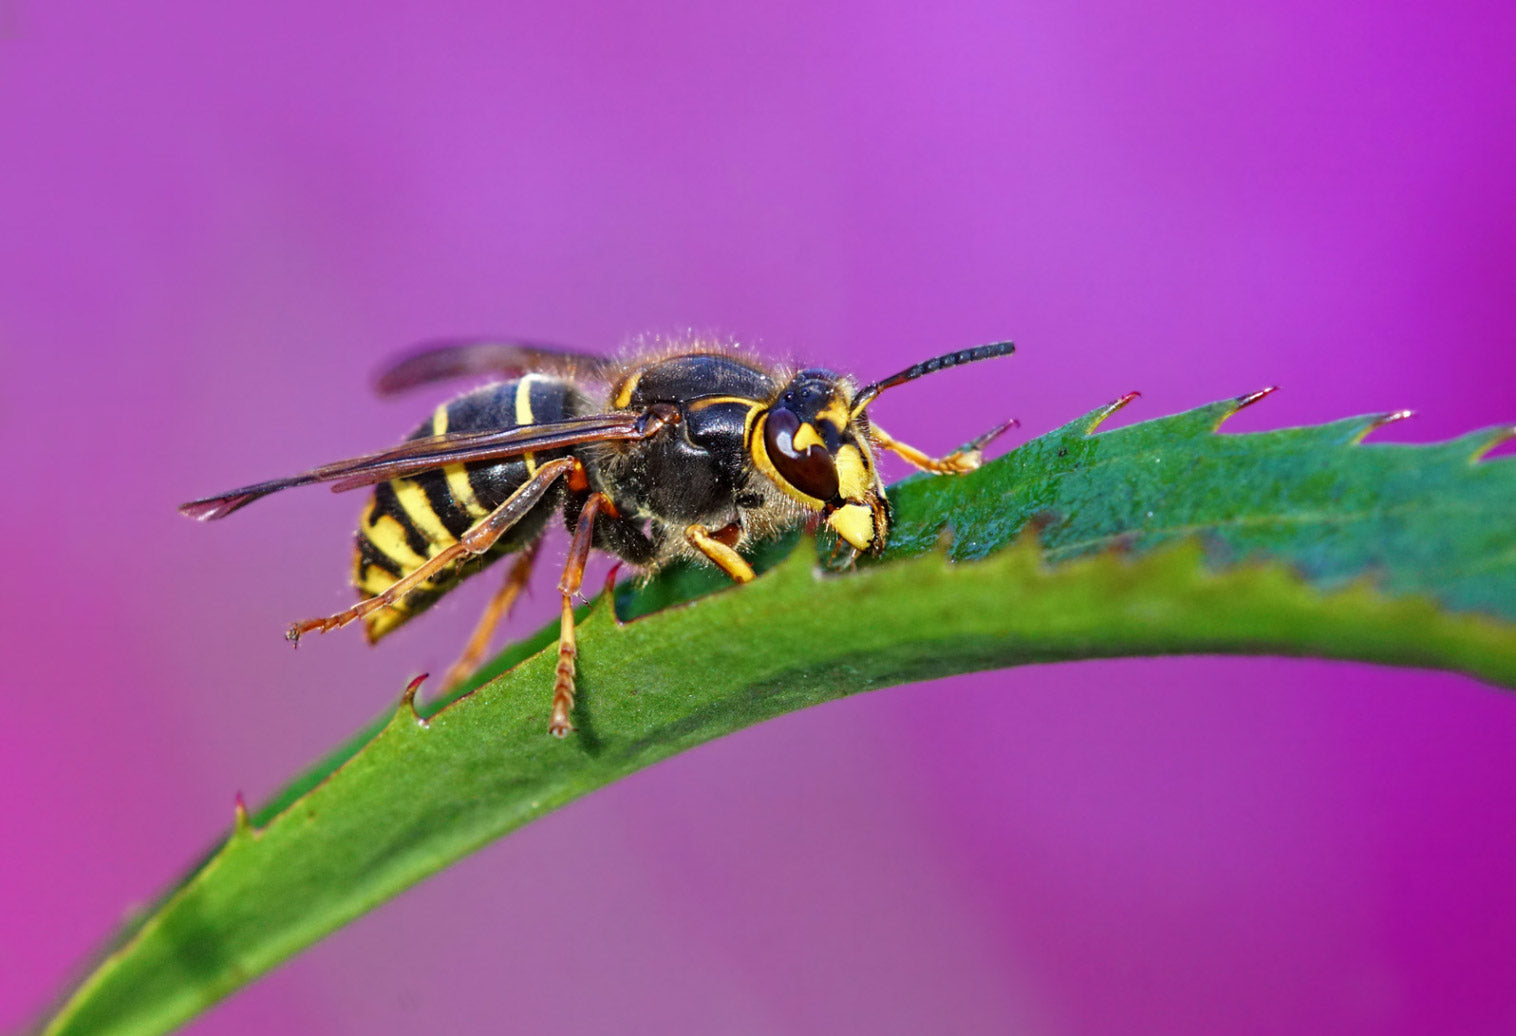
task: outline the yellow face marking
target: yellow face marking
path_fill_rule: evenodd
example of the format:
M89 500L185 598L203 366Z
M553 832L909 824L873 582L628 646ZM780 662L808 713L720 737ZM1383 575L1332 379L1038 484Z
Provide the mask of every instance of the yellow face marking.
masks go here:
M515 419L518 426L523 427L536 423L531 404L531 391L536 375L526 375L519 381L515 396ZM537 463L533 453L524 453L522 457L529 475L536 475Z
M816 421L824 421L831 424L839 434L844 430L851 418L847 405L840 395L834 394L825 407L816 414Z
M618 391L613 401L613 407L617 409L623 409L629 406L631 398L641 377L641 371L637 371L626 379Z
M793 436L793 445L796 452L801 453L813 445L821 446L825 450L825 442L814 426L809 423L803 423Z
M865 503L851 503L839 508L826 518L827 523L841 538L860 551L866 551L872 546L875 536L875 525L873 509Z
M450 496L468 513L473 517L483 517L489 511L481 505L469 481L467 469L461 464L450 464L442 469L446 479ZM432 435L439 436L446 434L448 427L447 404L443 404L434 412L432 424Z
M866 497L872 483L872 475L866 460L858 448L850 444L844 444L834 456L834 463L837 471L839 483L839 495L848 500L860 500Z

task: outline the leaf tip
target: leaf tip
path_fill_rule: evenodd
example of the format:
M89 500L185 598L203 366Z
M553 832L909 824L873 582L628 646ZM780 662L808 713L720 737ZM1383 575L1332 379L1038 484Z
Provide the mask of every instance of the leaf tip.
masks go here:
M1086 434L1092 434L1107 420L1114 414L1141 396L1141 392L1133 390L1126 393L1094 413L1091 418L1086 430Z
M425 727L429 724L419 713L415 704L415 699L423 682L429 677L429 673L422 673L409 682L404 691L397 707L397 715L408 717L416 726Z
M1402 409L1378 415L1370 419L1359 434L1354 438L1354 442L1360 442L1371 433L1390 424L1405 420L1416 416L1415 411L1410 409Z
M242 793L238 792L235 796L233 838L234 840L247 838L256 836L257 832L254 828Z
M1274 385L1235 397L1231 400L1194 411L1197 415L1208 410L1213 421L1212 431L1219 431L1222 425L1241 411L1261 401L1278 390L1280 386ZM1186 415L1175 415L1182 418Z
M1279 390L1279 386L1273 385L1238 397L1234 400L1232 413L1235 413L1256 403Z
M1490 429L1485 439L1476 445L1475 449L1470 457L1470 463L1478 462L1486 458L1488 454L1516 439L1516 424Z

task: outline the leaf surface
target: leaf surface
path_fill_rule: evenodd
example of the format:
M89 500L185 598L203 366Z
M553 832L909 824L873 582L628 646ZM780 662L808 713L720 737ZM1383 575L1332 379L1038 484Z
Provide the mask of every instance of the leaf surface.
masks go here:
M1501 686L1516 687L1516 460L1477 458L1512 433L1495 428L1430 446L1359 442L1393 414L1256 434L1216 434L1222 420L1256 395L1098 434L1094 429L1120 402L1039 438L965 477L912 477L890 489L896 523L885 555L844 574L827 570L832 546L794 537L764 547L759 580L735 589L710 570L672 570L643 587L619 586L614 614L602 599L581 610L579 732L564 743L546 736L556 623L508 650L481 673L479 689L416 711L410 699L293 782L252 817L240 812L231 835L128 930L46 1024L47 1033L157 1033L167 1031L333 929L473 850L574 798L680 751L775 715L861 691L974 670L1082 658L1205 652L1308 655L1460 670Z

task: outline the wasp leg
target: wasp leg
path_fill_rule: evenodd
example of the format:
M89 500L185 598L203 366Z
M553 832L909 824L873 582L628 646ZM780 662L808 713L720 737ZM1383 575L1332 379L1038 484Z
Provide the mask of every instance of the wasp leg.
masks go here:
M684 534L687 541L738 583L745 583L755 579L755 572L749 563L730 545L718 537L726 530L720 530L714 535L703 525L693 524L685 527Z
M491 599L484 613L469 639L462 654L448 671L443 684L444 691L449 691L463 683L477 668L490 643L494 632L500 622L509 615L515 601L528 583L540 543L540 539L526 546L515 560L503 584Z
M569 717L574 704L577 648L573 610L573 598L582 585L584 570L593 542L594 520L603 507L614 514L614 506L603 493L596 492L589 497L579 514L559 588L562 598L558 660L555 675L549 732L556 737L563 738L574 729Z
M942 457L932 457L913 447L892 438L879 425L870 423L870 437L879 446L895 453L917 468L935 474L961 474L976 470L982 463L982 448L1018 423L1013 419L994 428L973 440L963 449Z
M294 643L304 634L313 631L325 632L348 624L378 609L391 606L448 566L485 552L539 502L556 481L579 466L580 462L573 458L562 458L542 464L534 477L519 488L497 508L463 533L459 541L438 552L415 570L399 579L380 594L362 601L352 608L327 617L307 620L290 625L286 637Z

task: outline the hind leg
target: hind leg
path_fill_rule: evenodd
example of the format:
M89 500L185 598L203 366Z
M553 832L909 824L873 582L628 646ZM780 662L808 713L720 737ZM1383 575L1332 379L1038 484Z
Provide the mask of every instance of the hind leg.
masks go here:
M537 540L526 546L516 558L503 584L491 599L459 658L448 671L443 686L445 691L456 688L471 676L478 667L500 622L509 615L515 601L527 585L541 540Z
M291 625L285 636L296 643L304 633L314 631L323 632L344 626L379 609L393 605L453 564L484 553L541 501L554 482L577 467L580 462L572 458L562 458L541 465L532 479L521 486L497 508L465 532L459 541L448 546L377 595L363 600L353 607L330 616L302 621Z
M926 472L937 474L963 474L977 469L982 464L982 448L1015 425L1016 421L1012 420L994 428L973 440L963 449L942 457L933 457L892 437L876 424L870 426L870 438L882 448L895 453L914 466Z

